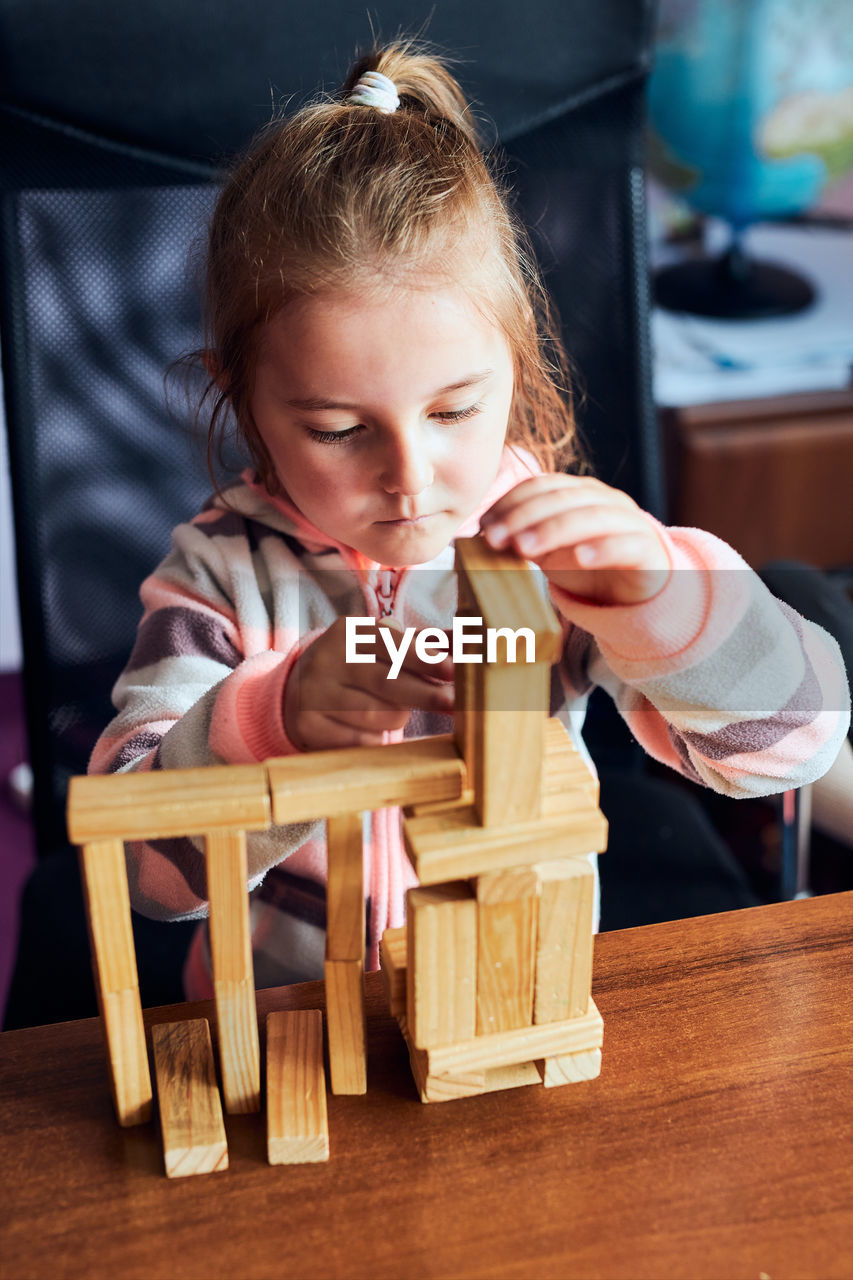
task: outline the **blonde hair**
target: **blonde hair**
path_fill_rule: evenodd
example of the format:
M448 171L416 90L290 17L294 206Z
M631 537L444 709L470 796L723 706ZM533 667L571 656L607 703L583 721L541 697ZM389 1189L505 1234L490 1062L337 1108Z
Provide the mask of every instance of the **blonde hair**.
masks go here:
M293 115L273 119L231 175L214 210L208 242L205 291L206 351L202 355L210 377L201 403L210 405L209 457L231 410L264 486L274 494L280 483L250 411L258 344L262 327L295 296L354 288L375 290L443 275L461 285L484 314L505 332L513 357L515 384L507 441L528 448L546 470L582 463L572 411L567 361L525 233L484 158L470 109L458 84L440 59L409 40L374 51L353 64L338 98L314 101ZM394 82L401 101L392 114L346 101L358 78L367 70L380 72Z

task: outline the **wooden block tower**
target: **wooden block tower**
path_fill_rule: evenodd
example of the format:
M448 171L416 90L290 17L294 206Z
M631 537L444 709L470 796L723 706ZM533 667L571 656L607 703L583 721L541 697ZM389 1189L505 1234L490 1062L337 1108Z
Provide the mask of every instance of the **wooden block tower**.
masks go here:
M605 848L606 824L597 807L597 785L559 720L547 720L550 669L560 652L560 629L533 576L517 558L490 550L480 538L458 542L459 612L488 638L483 663L457 663L455 733L375 747L316 752L260 764L72 779L67 827L80 852L94 969L116 1112L121 1125L140 1124L150 1117L153 1094L133 940L123 842L199 836L206 861L219 1066L226 1112L256 1111L261 1107L260 1048L249 930L245 832L325 817L328 840L326 1007L332 1093L361 1094L367 1088L364 1007L365 908L362 860L362 812L402 806L406 848L421 885L409 892L407 928L386 932L380 953L390 1002L408 1043L413 1072L422 1100L433 1101L542 1081L548 1086L594 1077L599 1071L602 1021L590 997L594 878L587 854ZM151 1038L167 1174L174 1176L227 1168L228 1156L210 1032L205 1019L157 1026ZM270 1163L295 1163L329 1158L320 1012L271 1012L267 1024L267 1126ZM532 661L520 661L512 646L522 638L535 647Z
M455 803L408 806L404 828L406 847L421 885L408 894L407 927L384 935L382 958L390 1001L408 1043L413 1071L423 1101L435 1101L541 1079L547 1085L592 1078L600 1071L603 1024L591 997L594 873L587 855L606 846L606 823L597 806L597 786L560 721L547 719L551 664L560 657L560 627L533 577L513 556L489 550L481 539L458 540L459 615L481 619L484 633L504 642L490 662L457 665L455 740L470 782L470 793ZM509 635L527 630L535 644L534 661L522 662Z

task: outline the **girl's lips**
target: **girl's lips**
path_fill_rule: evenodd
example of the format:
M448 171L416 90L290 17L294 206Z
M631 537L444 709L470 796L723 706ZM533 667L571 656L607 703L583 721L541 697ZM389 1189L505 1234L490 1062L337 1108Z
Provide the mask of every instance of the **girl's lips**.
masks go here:
M431 514L410 518L401 518L375 522L381 525L406 527L419 525L432 518Z

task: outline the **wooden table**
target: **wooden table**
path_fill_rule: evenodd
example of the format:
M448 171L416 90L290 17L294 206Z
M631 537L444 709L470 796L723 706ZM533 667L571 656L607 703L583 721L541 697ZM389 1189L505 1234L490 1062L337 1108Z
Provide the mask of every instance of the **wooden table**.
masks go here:
M227 1118L231 1167L224 1173L167 1181L154 1126L122 1131L113 1120L97 1021L87 1021L7 1033L0 1038L0 1176L3 1182L0 1274L9 1280L55 1277L187 1278L324 1277L589 1277L831 1278L853 1276L853 892L603 935L597 939L594 994L605 1020L604 1068L598 1081L547 1090L533 1087L425 1107L417 1101L397 1027L384 1012L378 976L368 979L369 1089L365 1098L329 1098L332 1159L327 1165L271 1168L267 1164L260 1116ZM323 1000L320 983L259 993L259 1009L311 1006Z

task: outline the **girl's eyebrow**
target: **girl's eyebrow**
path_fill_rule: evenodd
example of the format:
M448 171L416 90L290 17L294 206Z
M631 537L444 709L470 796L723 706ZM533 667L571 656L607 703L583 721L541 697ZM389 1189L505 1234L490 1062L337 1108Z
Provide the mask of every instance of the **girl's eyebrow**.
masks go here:
M345 410L357 410L359 406L323 397L308 397L306 398L288 399L284 401L285 406L304 411ZM460 380L440 388L429 397L431 400L448 393L481 384L490 378L494 371L491 367L473 373Z

